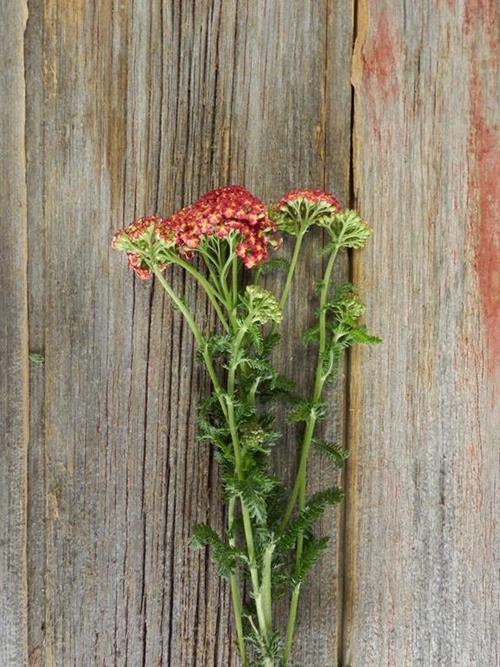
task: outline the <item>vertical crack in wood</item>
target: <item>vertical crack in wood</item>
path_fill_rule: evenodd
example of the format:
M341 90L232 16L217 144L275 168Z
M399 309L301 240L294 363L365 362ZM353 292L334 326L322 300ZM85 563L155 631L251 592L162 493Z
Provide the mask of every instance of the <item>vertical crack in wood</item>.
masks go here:
M357 416L355 396L357 366L355 362L355 352L348 350L346 357L344 433L344 446L351 454L343 471L343 486L345 494L345 500L342 506L339 533L339 570L341 577L339 597L338 644L338 665L342 667L346 659L346 638L348 634L347 628L350 620L350 586L353 573L350 561L350 555L354 536L352 530L353 524L352 517L356 491L356 462L353 455L354 431ZM366 35L367 7L366 0L353 0L353 18L351 76L351 132L349 182L349 205L355 208L357 204L357 187L358 175L357 171L356 114L356 91L358 82L360 61L360 51ZM354 283L357 277L360 258L356 252L348 250L348 263L349 281Z
M28 458L30 401L29 390L29 331L28 308L28 287L27 276L28 266L27 211L27 171L26 128L26 74L24 54L24 42L28 18L28 6L26 1L23 5L22 28L22 66L24 87L23 108L23 116L18 121L24 125L22 134L23 146L23 167L24 171L23 188L25 201L24 212L24 222L22 256L24 280L23 291L23 301L22 305L23 315L22 348L22 377L23 389L22 393L23 431L22 475L24 524L23 529L22 578L24 604L23 615L23 633L25 640L25 647L24 654L28 649L28 624L27 620L28 612L28 589L27 564L28 558L27 527L28 505Z
M143 538L141 596L142 629L143 633L142 640L143 645L142 666L146 667L147 655L147 568L146 564L147 560L147 529L148 517L146 495L146 485L147 481L146 476L147 464L146 466L148 435L148 405L150 388L149 384L151 368L150 362L151 348L151 327L153 315L154 283L152 283L150 288L148 312L148 319L146 343L146 371L144 399L143 451L142 460L142 488L141 495L143 530Z
M28 256L27 201L27 155L26 132L26 67L24 53L25 37L29 13L27 0L22 3L21 14L21 28L22 34L20 51L22 60L21 65L24 93L22 101L22 117L18 121L23 124L23 130L21 134L23 158L23 167L24 175L22 189L24 203L22 257L24 281L22 310L23 314L22 337L22 420L23 431L22 454L22 463L23 469L22 476L23 496L22 501L24 517L23 534L22 573L22 595L24 608L22 612L22 631L25 642L24 654L28 654L28 528L27 524L28 510L28 456L30 417L29 370L29 331L28 298Z
M330 0L325 0L324 17L325 26L324 43L324 70L322 90L322 115L321 119L322 129L322 144L323 176L323 181L322 186L325 191L327 190L327 149L328 145L327 141L328 137L328 91L329 69L329 50L328 46L329 32L328 30L330 13L331 9L330 4Z

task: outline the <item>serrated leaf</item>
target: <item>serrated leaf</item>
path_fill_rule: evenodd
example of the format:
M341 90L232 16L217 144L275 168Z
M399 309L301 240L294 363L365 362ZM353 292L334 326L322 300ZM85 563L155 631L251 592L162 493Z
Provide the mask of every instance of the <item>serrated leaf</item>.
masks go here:
M261 327L259 321L259 325L254 324L250 325L247 332L251 340L257 354L262 354L263 350L263 335Z
M212 555L219 574L225 577L229 576L235 569L238 556L238 550L228 544L224 543L217 533L206 524L199 524L194 527L192 536L190 540L190 546L195 549L200 549L209 546L212 548Z
M296 422L304 422L313 417L317 420L322 419L326 413L326 406L324 402L320 401L314 401L302 400L297 402L288 417L288 421L293 423Z
M276 374L276 372L270 363L266 359L260 358L252 358L247 360L247 368L255 373L259 378L264 379L268 379L274 377Z
M231 337L228 335L213 334L205 338L205 348L211 357L213 359L218 357L225 353L229 353L231 349Z
M325 284L325 282L323 278L319 278L321 279L316 279L315 282L314 289L317 294L321 294L320 293Z
M305 344L309 344L314 342L318 342L319 338L319 326L317 325L306 330L303 335L302 339Z
M381 343L382 339L379 338L368 333L365 326L361 326L353 329L350 333L350 337L352 342L356 343L373 345Z
M299 570L292 576L292 585L295 586L300 585L305 579L322 554L328 546L329 542L329 537L325 536L320 538L313 538L304 544Z
M333 461L338 468L344 467L346 460L350 457L350 452L347 450L342 448L335 444L319 438L314 438L312 442L318 451Z
M261 262L256 270L257 281L261 275L265 275L274 270L288 271L290 263L286 258L282 257L275 257L262 262Z
M309 500L304 508L292 522L288 526L279 539L279 544L280 548L289 549L293 548L298 535L311 528L321 516L328 506L337 504L342 501L344 494L342 490L337 487L315 493Z
M228 498L232 498L239 497L245 504L251 516L258 522L265 524L267 516L267 511L266 498L272 491L277 483L275 479L258 468L248 472L246 479L239 479L233 476L225 476L224 481L225 493Z
M266 389L266 397L270 396L274 398L280 398L286 401L296 400L295 391L295 382L279 374L275 374L271 380L268 387Z
M266 357L268 356L280 340L282 336L278 332L272 331L264 336L262 342L262 350L261 354Z

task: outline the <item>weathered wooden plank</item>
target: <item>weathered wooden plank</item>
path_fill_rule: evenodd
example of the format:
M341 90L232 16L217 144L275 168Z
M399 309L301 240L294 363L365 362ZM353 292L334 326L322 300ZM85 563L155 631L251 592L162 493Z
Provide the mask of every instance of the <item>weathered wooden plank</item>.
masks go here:
M23 665L27 663L27 587L26 532L28 413L28 371L27 266L25 129L24 61L23 42L27 13L26 2L2 3L2 20L0 24L0 57L2 64L0 75L0 97L2 101L2 112L0 116L0 217L2 221L2 242L0 248L1 273L0 330L0 513L0 665Z
M208 452L196 443L195 403L207 390L206 378L193 360L192 338L157 287L137 283L109 247L112 230L142 213L155 210L166 214L219 183L241 181L264 197L276 197L294 185L328 185L342 197L348 194L350 94L347 64L350 54L351 17L335 2L158 2L65 3L60 0L31 0L27 52L30 259L36 265L30 271L31 312L30 331L34 345L44 349L45 363L32 383L32 439L30 445L30 650L34 664L236 665L236 654L228 638L231 618L226 587L220 583L206 554L189 551L187 542L193 523L208 519L215 528L223 522L216 466ZM298 636L298 661L328 666L336 663L335 545L309 593L304 595L303 617ZM195 308L204 326L210 327L211 318L203 296L177 273L168 275ZM291 316L305 325L306 309L298 293L291 303ZM299 273L299 283L309 283L313 261ZM281 361L299 368L291 346ZM280 468L289 470L293 451L280 456ZM312 476L319 485L324 475L316 468ZM332 519L324 527L333 532Z
M30 3L28 20L25 35L25 61L26 79L29 85L26 115L26 132L28 248L28 283L29 335L30 349L43 355L45 332L45 286L46 262L45 223L43 213L43 179L35 165L42 165L44 160L44 99L42 86L33 83L43 80L43 7ZM46 509L45 486L44 399L44 364L31 364L30 371L29 402L30 406L30 436L28 454L28 517L27 526L28 552L28 651L30 667L40 667L45 664L45 608L44 604L45 568L45 519Z
M344 2L286 2L248 3L245 22L248 27L246 47L239 50L236 74L235 117L232 128L231 161L233 180L240 181L267 199L277 198L293 187L326 187L346 202L349 195L351 97L350 74L353 16ZM304 588L301 597L293 657L297 664L331 667L337 664L338 637L335 624L342 612L338 603L337 516L330 511L317 530L332 537L330 547ZM310 326L312 313L317 305L314 290L315 281L321 274L320 240L317 235L307 240L287 309L277 363L285 373L293 378L304 395L311 391L316 352L303 346L301 334ZM283 478L290 480L295 469L301 430L280 421L285 437L276 450L276 469ZM342 377L329 398L330 408L326 436L334 440L343 439L344 393ZM309 471L309 493L335 484L335 472L312 455ZM337 277L346 280L347 268L345 260L339 267ZM267 283L271 291L279 282L275 278ZM285 604L278 611L283 620L287 609Z
M347 589L343 662L356 666L499 665L498 498L498 450L500 429L498 404L499 356L499 263L498 4L493 2L381 2L359 4L354 70L355 96L355 193L359 207L376 229L372 242L356 261L355 276L366 288L370 327L385 339L377 351L358 350L352 358L350 442L354 453L350 467L347 533Z
M176 461L177 443L194 442L194 426L186 435L192 366L191 341L167 309L164 324L168 331L174 321L172 375L166 377L164 394L161 351L149 356L151 286L135 285L118 258L112 255L113 274L109 275L111 231L140 212L157 208L158 160L162 77L160 5L72 5L54 2L32 4L27 49L29 54L28 91L31 111L30 161L30 256L36 262L44 252L45 296L35 267L31 273L33 294L39 294L44 305L43 312L32 299L32 328L34 337L45 327L45 397L33 394L33 416L45 414L45 429L34 428L30 490L33 509L44 505L46 533L45 550L34 520L30 536L31 609L30 648L33 661L49 664L173 664L176 647L196 644L170 632L167 616L177 594L193 600L184 613L194 628L203 617L205 602L215 609L213 620L198 632L204 664L231 663L231 648L224 639L229 613L216 578L203 582L205 558L197 558L179 591L171 591L171 572L179 561L164 518L174 516L173 498L192 489L202 497L209 497L208 461L197 460L192 446L188 465L184 454ZM168 402L146 432L147 409L154 409L159 392ZM195 503L178 521L185 534L198 517ZM44 474L34 468L40 457L46 462ZM177 69L177 58L166 61L171 73ZM177 409L169 423L166 418L170 403ZM147 620L157 611L158 623L150 628ZM43 571L44 590L36 577ZM186 379L182 386L175 381L180 376ZM195 608L199 594L202 609ZM42 223L35 215L43 210ZM184 393L179 402L179 386Z

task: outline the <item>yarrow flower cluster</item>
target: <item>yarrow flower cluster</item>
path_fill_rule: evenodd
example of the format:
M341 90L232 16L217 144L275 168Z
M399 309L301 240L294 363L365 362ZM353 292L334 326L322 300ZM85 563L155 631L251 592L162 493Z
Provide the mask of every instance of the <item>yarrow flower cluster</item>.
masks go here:
M129 265L137 276L142 280L147 280L153 275L148 263L148 259L155 259L151 255L152 251L165 251L176 246L176 237L168 225L168 220L154 215L137 219L124 229L117 231L114 235L112 243L113 248L126 251ZM158 263L162 270L168 262L164 256Z
M280 209L290 203L302 200L312 204L316 204L321 203L329 205L338 212L342 208L340 203L333 195L326 193L320 189L296 189L289 192L277 202L277 208Z
M335 380L342 354L353 344L378 342L357 320L365 311L354 284L333 285L334 263L341 250L362 248L372 231L354 210L343 209L335 197L320 190L294 189L267 209L262 201L239 185L215 189L167 218L156 216L141 217L114 235L113 247L127 253L129 265L143 281L154 275L190 327L213 388L213 394L201 402L198 417L200 439L212 444L221 465L227 521L223 535L219 535L207 524L196 525L191 543L194 548L210 547L220 575L229 578L238 648L243 666L286 667L290 660L300 592L303 581L327 545L328 537L315 536L313 527L327 507L341 501L343 493L335 486L306 497L307 461L313 449L340 469L349 453L316 435L317 425L327 414L323 393L326 384ZM300 396L301 390L274 368L272 352L280 340L279 332L305 235L315 228L321 228L322 252L326 258L324 272L316 282L319 304L312 326L303 333L303 342L316 348L315 388L309 397ZM274 470L271 451L283 439L273 422L276 411L271 403L285 400L288 407L288 422L298 425L299 457L294 485L288 491ZM219 325L214 333L202 331L186 299L177 294L162 270L169 264L182 268L206 292ZM277 266L286 267L286 278L278 297L259 283L262 271ZM274 600L286 590L290 598L290 611L287 626L280 629L273 615ZM269 249L282 245L278 232L293 238L291 261L281 258L267 261ZM266 263L242 282L241 268L251 269ZM200 261L190 262L196 253Z
M239 186L228 186L208 192L194 203L181 209L168 218L153 216L139 218L124 229L117 232L114 237L113 248L127 251L129 264L139 278L148 279L152 274L144 253L148 249L147 243L154 245L159 253L163 250L175 250L181 257L190 258L206 238L215 237L226 240L232 233L237 234L236 254L243 262L246 268L252 268L268 258L268 246L278 247L281 241L276 235L276 226L269 218L263 202L247 190ZM163 268L169 261L160 262Z
M270 210L271 217L280 231L295 235L303 234L314 224L331 223L333 214L340 212L342 208L338 200L333 196L319 189L296 189L289 192L276 203Z
M268 257L268 245L277 246L281 242L275 235L276 227L267 214L266 208L262 201L241 186L227 186L209 192L203 196L188 209L187 218L183 223L183 230L188 248L198 247L203 236L208 237L215 235L220 238L226 238L233 230L239 233L240 240L236 247L236 253L243 261L246 268L253 268Z

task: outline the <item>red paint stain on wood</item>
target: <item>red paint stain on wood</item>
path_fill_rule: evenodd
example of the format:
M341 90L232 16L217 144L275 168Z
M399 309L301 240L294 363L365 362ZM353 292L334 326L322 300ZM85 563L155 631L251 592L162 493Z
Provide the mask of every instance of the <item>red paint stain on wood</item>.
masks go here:
M473 206L477 202L478 215L477 230L476 265L483 318L488 346L488 369L492 375L500 370L500 193L500 134L497 128L488 126L484 117L482 85L477 71L477 65L473 61L471 85L471 101L469 146L471 155L475 161L470 186L469 201Z
M382 93L384 99L387 99L395 94L397 88L396 81L397 54L399 50L390 17L387 12L382 12L376 19L373 35L367 42L362 51L362 59L364 72L369 78L373 80L378 88Z
M488 44L491 65L498 64L498 0L469 0L465 3L464 24L465 35L470 35L474 29L480 33L483 40L485 37Z

